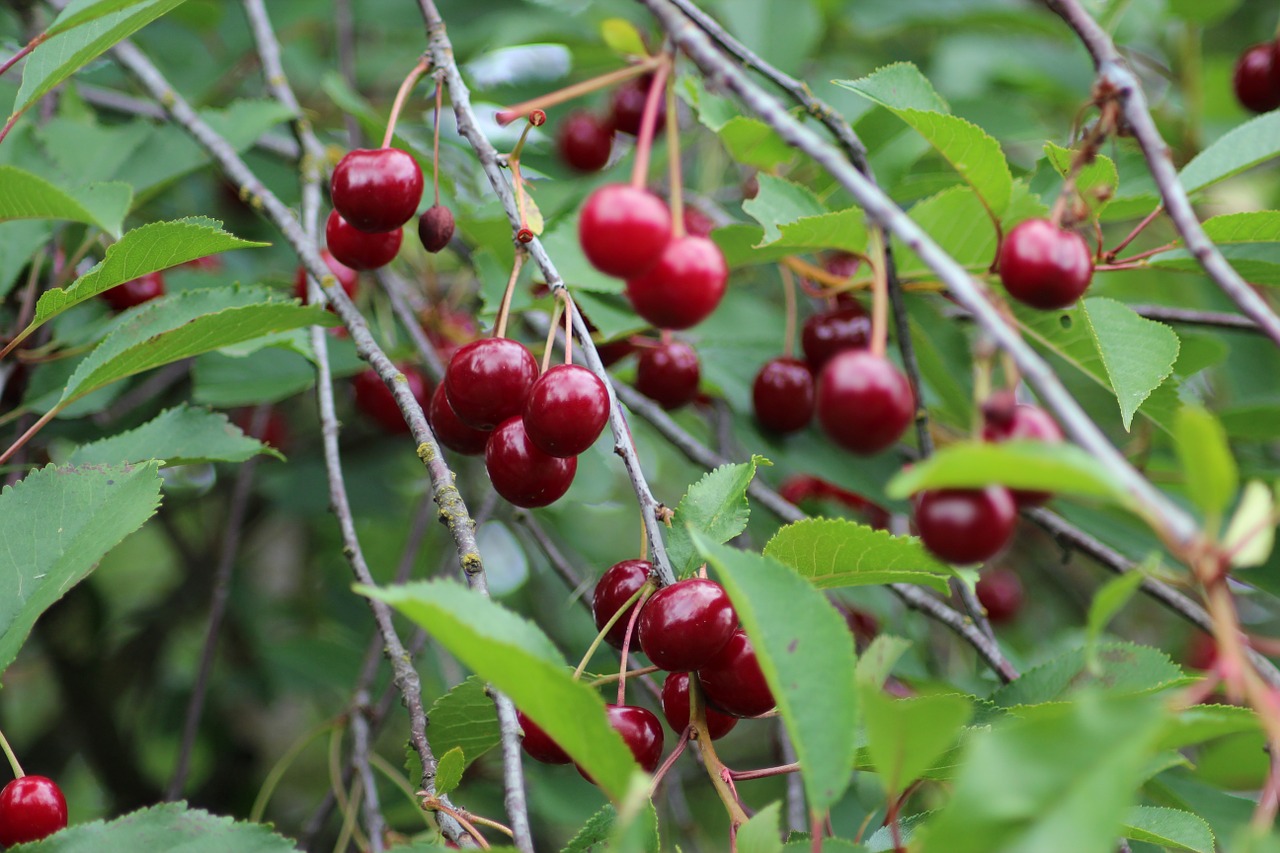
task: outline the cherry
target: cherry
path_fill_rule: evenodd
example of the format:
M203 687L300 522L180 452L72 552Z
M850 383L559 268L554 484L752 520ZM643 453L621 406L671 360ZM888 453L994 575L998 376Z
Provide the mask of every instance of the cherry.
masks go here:
M589 448L600 435L608 419L609 411L608 393L602 381L588 369L579 365L561 364L553 367L536 380L530 391L523 415L526 432L533 443L542 451L556 457L576 456Z
M475 429L492 430L500 423L523 412L531 388L538 377L539 369L536 361L523 344L509 338L491 338L475 341L460 348L450 360L444 381L450 405L463 423Z
M697 237L709 237L712 231L717 227L715 221L699 208L686 205L683 212L685 229L688 234Z
M181 266L204 272L215 272L222 269L222 261L220 257L216 255L207 255L186 262Z
M356 408L390 434L404 434L410 431L391 391L375 370L370 367L352 378L352 386ZM431 392L430 383L417 369L409 365L396 365L403 375L411 392L421 405L426 406Z
M455 452L465 455L478 455L484 452L491 431L473 429L460 421L448 401L443 382L432 393L427 413L428 421L437 440L445 447Z
M690 722L689 673L685 672L669 673L662 688L661 701L664 714L670 727L677 733L683 733L688 727ZM708 707L704 709L707 728L711 739L716 740L724 736L736 725L738 718L720 712Z
M453 214L448 207L438 204L434 204L421 214L418 223L418 233L423 246L428 252L437 253L443 250L448 244L452 238L455 230L455 222Z
M576 458L562 459L545 454L528 439L522 419L518 416L510 418L497 427L489 437L485 450L485 465L494 489L511 504L525 508L533 508L547 506L562 497L571 485L576 471Z
M1073 305L1089 286L1093 272L1092 252L1084 238L1076 232L1064 230L1046 219L1029 219L1014 227L1006 236L999 251L999 269L1002 282L1011 296L1029 306L1046 310L1062 309Z
M657 402L664 408L669 410L678 408L692 401L697 396L700 377L700 367L696 353L690 345L680 341L670 341L654 346L641 348L638 360L636 386L641 393Z
M1237 98L1244 107L1256 113L1264 113L1280 107L1280 68L1277 64L1279 50L1276 43L1264 43L1249 47L1241 56L1234 69L1233 86Z
M841 251L829 253L823 260L823 267L825 271L834 276L847 279L852 277L857 271L861 264L861 259L858 255Z
M1023 586L1017 574L1009 569L995 568L983 573L976 584L975 591L978 600L986 612L988 619L993 623L1001 623L1011 620L1020 611L1024 597Z
M319 254L337 281L349 298L354 299L358 290L358 275L357 271L338 261L328 249L322 249ZM308 304L307 270L301 264L297 269L294 281L294 293L304 304Z
M557 138L557 145L560 158L570 167L581 172L594 172L603 169L608 163L612 148L613 132L607 124L589 113L580 111L572 114L561 124Z
M627 82L615 89L611 100L609 122L615 130L635 136L639 134L645 106L652 81L652 75L646 75ZM665 98L659 96L654 133L660 132L665 127Z
M648 560L632 559L616 563L603 574L595 589L593 600L593 613L597 630L602 630L604 626L643 586L654 568ZM616 621L605 636L605 641L616 648L622 648L628 624L638 602L634 602Z
M120 312L165 295L166 289L162 274L158 271L145 274L138 278L123 283L98 294L115 311Z
M672 224L670 212L665 202L647 190L623 184L610 184L598 188L589 196L582 209L579 221L579 240L585 256L596 269L606 274L622 278L638 277L655 266L672 236Z
M656 716L645 708L634 706L610 704L606 706L609 724L620 734L639 765L647 772L652 773L659 765L664 742L664 736L661 724ZM580 773L591 782L591 777L578 767Z
M1216 642L1213 636L1205 632L1197 630L1192 636L1183 653L1184 666L1194 669L1204 671L1212 670L1217 664L1218 658L1218 651Z
M404 234L400 229L374 234L361 231L348 224L335 209L330 212L325 229L326 241L332 257L340 263L354 270L369 270L379 268L391 262L398 254Z
M914 416L916 403L909 381L891 362L866 350L848 350L834 357L822 370L817 383L816 410L819 421L827 434L835 443L855 453L866 455L874 454L891 446L904 432Z
M724 713L739 717L755 717L772 709L776 703L760 667L751 641L743 631L737 630L712 661L698 670L698 676L708 702Z
M779 357L765 363L754 379L752 394L753 407L756 418L764 429L781 434L791 433L803 429L811 420L814 409L814 381L807 365L797 359Z
M255 433L252 428L254 417L253 408L242 408L234 414L231 420L244 433L283 452L287 450L292 444L292 433L288 422L278 409L272 408L268 413L264 426Z
M66 827L68 822L67 806L65 798L58 785L46 776L26 775L10 782L0 793L0 846L10 847L43 839Z
M347 222L356 229L371 233L385 232L400 228L416 213L423 191L423 174L416 160L408 152L395 148L355 149L343 157L333 172L330 189L333 205Z
M478 339L478 329L474 317L466 312L454 309L443 302L423 311L420 315L421 326L429 339L444 360L451 360L455 352L464 345Z
M849 349L867 349L871 334L871 321L862 307L855 302L832 310L810 316L803 324L801 336L801 345L807 361L816 374L836 355Z
M517 717L518 723L524 734L522 741L522 746L525 752L537 761L548 764L566 764L571 763L571 759L557 743L530 719L523 712L517 711Z
M658 328L678 330L690 328L703 320L715 310L724 295L728 274L727 264L719 247L706 237L686 236L669 241L654 267L644 274L626 280L626 293L635 311L645 320Z
M921 538L926 547L941 559L958 564L978 563L986 561L1001 551L1012 537L1016 519L1016 505L1008 489L1000 486L989 486L981 489L943 489L919 492L914 499L915 520Z
M627 357L635 351L637 347L628 339L624 338L596 345L597 353L603 366L607 368Z
M737 626L737 617L729 598L721 585L708 579L694 577L678 582L655 592L641 611L637 623L637 636L642 650L654 665L670 672L695 670L710 661L723 647Z
M989 442L1001 442L1011 440L1031 440L1049 443L1060 443L1063 439L1063 432L1048 413L1038 407L1022 404L1015 404L1012 392L999 392L983 405L984 418L983 439ZM1013 497L1019 508L1039 506L1051 498L1051 493L1040 491L1012 490Z
M890 520L889 513L882 507L863 496L811 475L797 475L785 480L778 493L791 503L798 503L805 500L825 500L834 502L862 515L873 529L888 530Z

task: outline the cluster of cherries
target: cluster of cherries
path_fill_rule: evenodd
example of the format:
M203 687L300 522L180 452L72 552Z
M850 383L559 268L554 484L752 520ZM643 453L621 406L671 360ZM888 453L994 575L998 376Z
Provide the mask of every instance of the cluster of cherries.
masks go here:
M1256 113L1263 113L1280 108L1280 37L1271 41L1254 45L1246 49L1238 60L1234 70L1233 87L1238 101L1247 109Z
M612 152L615 133L619 132L635 136L639 136L645 105L652 79L647 75L624 83L614 90L608 112L600 117L588 111L577 111L568 116L559 128L556 141L558 154L565 164L579 172L596 172L604 168L609 162ZM660 131L665 123L665 104L659 99L654 132Z
M0 847L6 848L43 839L66 827L68 823L67 803L59 786L52 779L37 775L23 775L8 783L0 793Z

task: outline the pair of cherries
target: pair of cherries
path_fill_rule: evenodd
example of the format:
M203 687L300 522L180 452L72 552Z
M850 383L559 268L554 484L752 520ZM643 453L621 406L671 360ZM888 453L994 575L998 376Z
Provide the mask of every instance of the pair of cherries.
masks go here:
M615 131L638 137L652 78L648 75L623 84L614 90L608 114L599 117L587 111L575 111L561 124L557 136L557 147L560 158L572 169L582 172L598 172L608 164L612 151ZM660 98L658 102L657 119L654 133L660 132L665 123L665 101Z

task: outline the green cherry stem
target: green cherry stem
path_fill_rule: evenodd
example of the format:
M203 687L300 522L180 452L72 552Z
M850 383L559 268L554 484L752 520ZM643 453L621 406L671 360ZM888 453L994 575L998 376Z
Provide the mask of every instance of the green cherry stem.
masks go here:
M558 298L562 290L557 290L555 302L549 324L542 361L540 367L540 374L545 374L549 367L551 359L556 335L559 330L558 324L563 306L563 301Z
M398 118L409 93L417 82L431 65L430 57L424 54L417 64L403 81L394 100L381 147L385 149L390 147Z
M613 683L624 677L623 673L619 672L600 676L589 682L589 686L596 687ZM636 677L661 671L655 664L630 670L624 674L626 678Z
M668 159L670 179L670 206L672 218L672 230L674 238L682 238L685 234L683 207L683 193L679 133L677 117L677 107L673 77L669 79L665 87L666 109L666 132L668 147Z
M517 280L527 253L521 248L517 248L515 255L512 271L502 298L493 336L497 338L505 337L511 302Z
M651 588L646 584L634 593L610 618L598 633L586 651L572 676L573 680L579 680L587 664L605 637L631 605L639 600L644 591ZM625 655L623 669L625 670Z
M656 124L658 103L663 94L671 63L670 58L664 55L654 75L646 100L636 146L631 183L634 188L643 188L649 168L650 156Z
M0 732L0 749L2 749L13 771L16 778L21 778L26 775L16 757L10 745L2 732Z

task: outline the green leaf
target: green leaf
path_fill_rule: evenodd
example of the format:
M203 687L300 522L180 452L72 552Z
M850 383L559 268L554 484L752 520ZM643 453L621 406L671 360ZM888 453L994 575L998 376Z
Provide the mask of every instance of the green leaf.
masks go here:
M815 518L799 521L781 528L764 547L764 554L794 569L818 589L893 583L912 583L930 586L945 594L948 590L948 579L955 571L931 556L917 537L898 536L844 519Z
M603 21L600 26L603 41L614 51L625 55L642 56L648 55L642 36L632 23L622 18L610 18Z
M1179 177L1186 191L1194 193L1280 154L1280 113L1273 111L1249 120L1225 134L1195 156L1182 170Z
M435 781L436 791L438 795L444 796L456 789L468 764L463 751L460 747L454 747L438 758Z
M913 205L908 212L910 217L959 263L966 267L986 269L991 263L996 254L996 232L994 224L976 193L969 186L954 186ZM895 250L901 259L899 270L904 274L933 275L932 270L905 244L895 241Z
M770 558L725 547L694 531L694 544L715 568L749 637L803 769L804 785L810 809L821 813L838 802L849 785L856 746L857 697L854 680L856 661L853 640L846 623L825 595L789 568Z
M42 221L15 221L0 224L0 297L6 296L18 282L19 273L23 271L33 259L37 251L49 241L53 233L53 228L50 223Z
M1144 576L1141 571L1132 571L1109 580L1095 593L1089 608L1087 619L1086 646L1086 658L1089 671L1097 675L1103 669L1098 659L1098 640L1107 625L1124 607L1140 587Z
M12 662L38 617L92 570L104 555L154 514L159 502L161 482L154 463L148 465L55 468L50 466L37 470L0 492L0 554L0 674Z
M737 853L781 853L783 847L781 827L781 802L775 801L759 811L737 830Z
M650 799L651 793L648 781L636 774L632 779L626 795L617 810L617 816L607 849L611 853L661 853L657 813Z
M753 456L750 462L724 465L709 472L689 488L675 511L667 538L668 557L677 576L683 577L695 570L702 563L690 537L690 530L696 530L718 544L729 541L745 529L750 513L746 493L759 465L770 465L769 461L759 456Z
M883 685L890 674L894 665L911 646L911 642L903 638L879 633L859 657L856 672L856 679L859 685L872 685L878 688Z
M782 235L779 226L792 223L804 218L824 215L828 212L811 190L800 184L770 175L762 174L758 176L759 191L756 197L743 202L742 209L764 227L764 235L759 245L763 246L779 240Z
M1215 853L1214 835L1207 822L1193 813L1179 809L1144 806L1135 806L1130 811L1124 823L1124 838L1158 845L1168 850L1185 851L1192 853Z
M142 0L72 0L63 9L46 32L50 36L68 30L132 5L142 2Z
M1198 505L1208 518L1217 521L1226 510L1234 498L1239 485L1238 469L1229 447L1223 426L1207 409L1189 404L1179 411L1175 423L1175 442L1178 456L1185 477L1187 496Z
M1114 160L1098 153L1093 161L1082 167L1076 178L1076 189L1092 211L1098 212L1105 208L1119 186L1119 176ZM1076 155L1075 151L1050 143L1045 143L1044 150L1048 161L1064 180ZM1101 190L1102 198L1098 197Z
M357 592L388 603L425 629L444 648L480 677L510 697L516 706L566 751L612 799L620 800L628 793L630 775L636 771L635 760L617 732L607 722L604 703L595 690L574 679L561 654L536 625L453 581L432 581L382 589L358 585Z
M764 171L772 171L795 156L795 149L782 139L773 128L759 120L743 116L733 116L717 132L728 154L737 162Z
M1181 346L1176 334L1169 326L1141 317L1126 305L1110 299L1095 297L1084 300L1082 316L1093 336L1111 385L1117 396L1125 429L1130 430L1133 417L1138 408L1162 382L1170 376Z
M501 738L495 706L487 693L484 679L472 676L452 688L433 702L428 714L430 725L427 732L429 742L437 756L459 748L469 764L500 744Z
M560 853L603 853L606 844L612 832L617 816L617 812L612 804L607 804L598 811L593 814L563 849Z
M1280 285L1280 244L1269 242L1265 243L1238 243L1219 246L1221 254L1240 275L1253 284ZM1147 263L1152 269L1191 273L1201 273L1202 265L1192 252L1183 247L1164 252L1150 258Z
M132 430L80 446L71 455L67 462L74 465L97 464L113 464L151 460L163 460L164 467L207 462L241 462L260 454L268 454L283 460L283 455L270 446L248 436L229 422L225 414L183 405L165 411L149 422Z
M1062 700L1079 690L1092 686L1117 694L1138 694L1158 691L1185 682L1185 676L1164 652L1154 648L1126 643L1110 643L1099 646L1097 654L1099 671L1089 672L1086 666L1086 656L1084 648L1074 648L1033 669L1024 672L1022 677L996 690L990 698L998 707L1033 706Z
M1186 708L1171 718L1161 737L1159 748L1167 750L1180 749L1229 735L1259 731L1259 720L1252 710L1239 706L1201 704Z
M12 166L0 166L0 221L31 219L46 219L72 221L94 226L115 237L120 237L123 220L132 199L132 190L128 185L121 183L97 183L71 191L56 186L36 175Z
M1224 214L1210 218L1203 223L1204 230L1209 239L1216 244L1271 242L1280 242L1280 211L1267 210Z
M1252 480L1246 484L1241 498L1222 541L1223 547L1231 553L1231 566L1240 568L1266 565L1274 546L1276 533L1275 516L1275 497L1271 489L1259 480Z
M972 706L966 697L956 694L940 694L904 699L896 699L885 694L880 686L864 683L859 691L870 756L889 798L898 796L951 746L972 714Z
M185 803L166 803L126 814L109 822L97 821L73 825L41 841L20 846L21 853L139 853L143 851L174 851L180 843L182 853L292 853L296 848L295 842L276 834L266 824L241 822L186 807Z
M836 80L837 85L853 90L890 109L907 109L950 114L950 107L913 63L899 62L882 67L866 77L856 80Z

